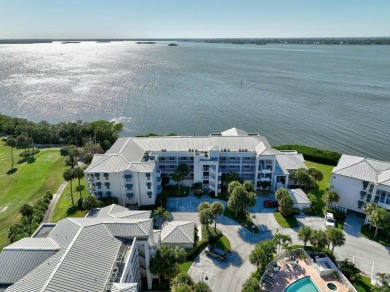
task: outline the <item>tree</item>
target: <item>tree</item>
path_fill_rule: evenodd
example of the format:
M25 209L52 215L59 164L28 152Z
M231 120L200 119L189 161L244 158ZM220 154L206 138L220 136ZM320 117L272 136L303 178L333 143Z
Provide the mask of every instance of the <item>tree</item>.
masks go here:
M360 277L360 273L361 271L356 267L354 263L351 262L347 259L345 259L345 260L337 262L337 264L341 272L352 282L353 282L357 281Z
M176 292L179 287L185 285L191 286L194 284L193 280L189 274L183 272L181 273L179 273L176 277L172 279L171 284L171 292Z
M28 137L26 133L22 133L21 135L17 136L16 140L17 146L22 148L27 152L26 150L29 146L29 141Z
M389 292L390 290L390 274L382 273L377 273L376 276L377 281L376 284L376 288L373 290L376 292Z
M319 230L313 230L312 235L309 240L313 247L317 249L321 250L327 246L328 244L328 240L325 231Z
M375 228L374 239L377 235L378 229L386 229L390 224L390 217L389 213L386 209L378 207L379 208L374 209L368 216L369 216L369 220L372 226L376 227Z
M199 212L205 209L209 209L211 208L211 204L208 202L203 202L199 204L197 209L198 211Z
M294 202L290 195L284 195L283 198L282 196L278 202L280 211L284 217L289 216L292 212L292 207L294 206Z
M173 173L172 175L172 179L176 182L179 183L180 181L182 185L185 177L189 174L189 169L187 165L188 164L181 163ZM180 184L179 187L180 189Z
M216 201L211 204L211 210L214 216L214 222L215 224L214 227L215 232L216 230L217 216L220 215L222 215L224 211L224 205L217 201Z
M91 164L92 161L94 156L92 153L88 153L84 155L84 163L88 165Z
M291 173L291 178L297 183L301 186L303 186L305 190L309 188L311 188L315 186L315 181L313 177L309 174L309 171L303 168L299 168Z
M206 226L205 227L209 233L209 225L213 223L214 221L214 215L211 209L212 208L204 208L206 209L202 209L199 213L199 219L201 224Z
M242 184L245 188L247 192L254 192L254 187L252 182L248 181L244 181Z
M261 289L259 280L255 277L251 276L251 277L247 279L243 285L241 292L262 292L263 290Z
M288 246L292 243L292 239L290 235L285 235L278 232L276 232L273 238L273 240L275 244L278 248L279 251L279 246L281 246L284 251L286 251L288 250Z
M20 210L20 214L26 218L29 226L29 236L31 236L32 232L32 224L34 212L34 208L29 204L27 203L23 205L22 206Z
M76 164L77 158L79 154L78 148L76 146L72 145L67 145L69 146L66 146L62 149L67 153L69 160L69 161L71 168L75 168L74 167Z
M242 180L238 174L236 172L232 171L228 173L222 175L222 181L224 181L225 185L228 186L229 186L230 183L234 181L242 182Z
M193 292L212 292L212 291L209 287L205 282L198 282L193 285Z
M169 280L175 277L180 271L179 264L184 262L186 258L186 253L184 250L177 247L173 249L167 246L163 245L157 251L155 256L151 258L150 263L150 271L154 274L162 276L164 279Z
M334 202L338 202L340 198L340 197L337 191L333 190L328 190L330 191L325 192L323 196L322 197L323 200L327 205L329 208Z
M160 207L153 211L153 216L154 218L158 217L160 218L162 222L162 226L164 226L165 222L170 218L169 212L165 210L161 205Z
M288 190L284 188L279 188L275 193L275 199L279 202L280 199L285 196L290 196L290 194Z
M257 268L261 268L266 266L273 258L273 251L275 247L275 242L272 240L266 240L258 243L255 247L251 252L249 257L250 261L251 264L256 265Z
M197 182L199 183L194 183L191 188L195 195L200 197L203 193L203 186L201 182Z
M335 228L331 228L326 230L326 234L328 242L328 247L329 249L331 243L332 245L332 254L335 246L341 246L345 244L345 236L342 230Z
M228 194L231 195L233 191L236 187L241 186L241 183L238 181L233 181L229 183L228 186Z
M319 170L315 168L309 168L308 173L312 176L315 181L322 181L324 177L322 172Z
M90 210L94 208L100 207L100 201L95 198L94 196L90 195L83 199L82 204L82 208L86 210Z
M261 181L260 184L260 188L261 186L262 190L269 190L271 186L271 182L269 181Z
M73 169L68 169L64 171L63 176L64 180L70 182L70 188L71 196L72 206L76 206L74 204L73 193L73 189L72 182L74 178L74 176Z
M246 185L242 184L238 182L231 182L228 187L229 191L230 191L230 195L228 203L228 208L233 211L236 212L236 217L238 212L242 213L243 214L245 213L247 208L249 207L253 207L256 203L256 195L255 193L251 191L247 191L248 184ZM253 184L252 187L253 189Z
M80 181L83 177L84 179L84 170L80 167L75 167L73 171L73 177L78 179L78 185L77 190L79 191L80 199L82 198L82 191L85 187L83 185L82 186Z
M297 235L298 235L298 239L304 242L304 247L306 247L307 243L310 239L312 235L313 231L313 229L309 226L303 226L299 228Z
M16 146L16 140L13 138L7 138L6 145L10 147L11 152L11 156L12 162L11 168L12 170L14 165L13 148L17 147Z

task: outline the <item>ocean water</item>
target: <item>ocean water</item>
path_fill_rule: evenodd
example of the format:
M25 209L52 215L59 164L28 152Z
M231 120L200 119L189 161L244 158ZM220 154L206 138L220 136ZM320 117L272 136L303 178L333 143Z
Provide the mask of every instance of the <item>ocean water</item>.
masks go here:
M79 44L46 44L0 45L0 113L22 117L36 121L45 120L53 122L81 119L87 121L102 119L122 121L125 125L124 135L133 135L152 132L164 134L174 132L183 135L206 135L234 127L265 135L272 145L297 143L381 159L390 160L390 46L271 45L261 46L180 42L178 47L169 47L167 42L159 42L154 45L139 45L132 42L119 42L105 43L83 42Z

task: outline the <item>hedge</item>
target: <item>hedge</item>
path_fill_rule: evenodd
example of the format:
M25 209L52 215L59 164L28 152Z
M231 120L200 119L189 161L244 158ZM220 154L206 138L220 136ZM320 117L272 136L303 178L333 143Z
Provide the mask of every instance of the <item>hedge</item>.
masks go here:
M329 165L336 166L341 156L341 154L339 153L327 150L320 149L308 146L303 145L299 145L293 144L295 145L287 145L275 146L274 148L278 150L295 150L303 155L305 159L310 161Z

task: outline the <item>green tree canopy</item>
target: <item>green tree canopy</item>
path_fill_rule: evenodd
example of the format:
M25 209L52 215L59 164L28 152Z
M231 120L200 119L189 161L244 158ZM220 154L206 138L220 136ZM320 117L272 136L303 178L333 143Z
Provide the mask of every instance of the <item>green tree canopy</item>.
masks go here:
M22 206L20 210L20 214L26 218L29 226L29 236L31 236L32 232L32 224L34 212L34 208L29 204L27 203L23 205Z
M182 185L185 177L189 174L189 169L187 165L188 164L181 163L173 173L172 176L172 180L173 180L178 183L181 182ZM180 185L179 186L180 188Z
M275 246L275 242L272 240L266 240L258 243L255 247L251 252L249 258L251 264L256 265L257 268L265 267L273 258L273 254Z
M328 206L329 207L334 203L339 201L340 197L337 191L333 190L328 190L330 191L325 192L323 196L322 197L323 200Z
M72 206L74 206L73 189L72 182L74 178L74 170L72 169L68 169L64 171L63 176L64 180L70 182L70 188L71 196Z
M230 190L231 195L230 195L228 203L228 207L231 211L236 212L236 216L238 212L239 212L243 214L245 213L247 208L249 207L253 207L256 203L256 195L255 193L251 191L247 191L248 183L245 187L245 185L238 182L231 182L228 187Z
M222 215L224 211L224 205L221 203L217 201L216 201L211 204L211 210L214 216L214 230L216 231L217 216Z
M169 246L162 245L157 251L155 256L151 258L150 263L150 271L154 274L162 276L164 279L169 280L175 277L180 271L179 264L184 262L186 258L186 253L184 250L177 247L173 249L168 247Z
M17 144L15 139L13 138L7 138L6 143L6 145L10 147L11 155L12 163L11 168L12 170L14 165L13 148L15 148Z
M310 175L308 170L303 168L298 168L300 169L295 170L291 173L291 177L292 179L306 190L306 189L311 188L315 186L315 182L314 178Z
M319 170L315 168L309 168L308 173L312 176L315 181L322 181L324 177L323 173Z
M326 230L326 234L328 242L328 249L331 243L332 245L332 254L336 246L341 246L345 244L345 236L342 230L335 228L331 228Z
M280 212L281 212L283 216L287 216L291 215L292 211L292 207L294 206L294 202L290 195L285 195L278 200L278 201Z
M205 225L206 229L209 230L209 225L213 223L215 219L214 216L213 212L212 212L211 208L204 208L206 209L202 209L199 213L199 219L201 224L204 225Z
M261 289L259 280L255 277L252 276L246 280L243 285L241 292L262 292L263 290Z
M328 245L328 241L327 234L326 235L325 231L319 230L313 230L312 235L309 240L313 247L314 247L317 249L321 250L327 246Z
M170 216L169 212L161 206L159 207L153 211L153 217L155 218L159 217L161 219L163 227L166 221L169 220Z
M304 246L306 247L307 243L310 239L312 235L313 231L312 227L308 226L303 226L299 228L297 235L298 235L298 239L304 242Z
M199 197L203 194L203 186L201 182L197 182L197 183L192 184L192 187L191 188L194 194Z

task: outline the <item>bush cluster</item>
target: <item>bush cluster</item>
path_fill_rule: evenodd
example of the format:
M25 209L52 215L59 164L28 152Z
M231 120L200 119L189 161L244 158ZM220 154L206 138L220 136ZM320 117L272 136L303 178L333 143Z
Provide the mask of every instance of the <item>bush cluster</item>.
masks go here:
M52 199L53 195L51 191L47 191L42 198L38 199L33 206L32 230L37 229L42 221ZM29 229L28 218L22 216L18 223L11 226L8 233L8 237L12 243L21 239L29 236Z
M22 157L28 157L39 153L41 151L37 148L33 148L29 149L26 151L21 152L20 155Z
M282 145L280 146L276 146L273 148L280 150L295 150L302 154L306 160L329 165L336 166L342 154L328 150L324 150L308 146L302 145Z

